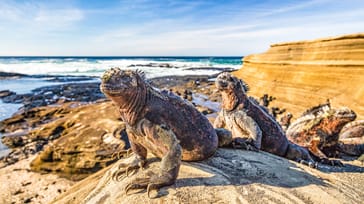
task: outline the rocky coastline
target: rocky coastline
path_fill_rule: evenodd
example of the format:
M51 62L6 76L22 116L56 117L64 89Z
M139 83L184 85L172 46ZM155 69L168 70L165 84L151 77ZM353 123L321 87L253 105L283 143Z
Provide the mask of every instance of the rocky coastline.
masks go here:
M2 185L0 192L0 203L78 203L88 201L92 203L114 202L123 203L137 203L149 201L144 191L127 196L123 192L127 181L136 177L141 171L120 182L111 179L111 172L117 168L120 163L128 159L128 150L130 146L125 129L126 124L122 121L116 108L100 91L98 78L82 76L34 76L0 72L0 79L33 78L43 78L60 84L37 88L26 94L20 94L5 89L0 91L0 99L4 103L17 103L23 106L11 117L0 121L1 142L11 149L10 153L0 159L0 178ZM268 153L226 149L218 149L214 156L202 162L182 163L181 172L175 184L161 189L161 197L153 202L208 203L358 203L364 199L364 171L363 156L359 157L347 156L340 159L344 167L322 165L316 170ZM331 86L349 79L339 76L339 80L335 80L330 77L323 79L325 83L317 78L322 72L316 73L304 62L300 63L295 57L308 55L312 50L299 53L308 44L318 48L322 45L334 49L335 42L351 44L356 49L355 42L362 42L363 34L344 37L298 43L275 44L266 54L247 56L244 60L244 68L232 73L248 83L250 90L248 95L254 96L256 101L266 108L278 121L290 112L296 120L304 110L330 99L335 107L351 104L359 119L363 118L360 98L362 93L352 94L344 94L341 88ZM169 76L150 79L150 83L156 88L170 90L191 103L213 123L219 109L221 97L215 87L216 75L192 76ZM344 69L354 69L359 75L348 75L355 83L362 72L362 64L356 65L348 64ZM295 87L289 80L294 72L301 73L305 69L309 70ZM325 65L315 62L317 66L325 66L321 70L330 69L334 73L333 67L340 72L341 64ZM148 155L151 168L156 168L156 160L152 155ZM309 98L301 103L294 100L307 93ZM323 95L315 99L314 90L322 88ZM345 60L351 61L350 55L359 63L358 55L347 54ZM316 54L317 58L323 57L330 63L334 61L326 59L327 55ZM158 65L146 63L145 67L153 67ZM289 70L286 75L282 75L282 70ZM173 68L169 63L163 68ZM234 71L225 68L221 71ZM256 75L257 69L261 75ZM293 69L297 64L298 70ZM299 88L304 91L298 93ZM334 94L341 91L340 95Z
M12 117L0 122L0 130L3 135L2 142L12 149L9 155L1 159L0 171L6 172L8 176L21 172L25 175L23 182L18 182L14 189L6 190L1 196L4 202L23 203L40 203L49 202L56 196L61 194L77 182L108 166L124 156L129 146L125 130L125 126L111 102L107 100L99 90L99 82L86 83L78 82L37 88L28 94L16 94L5 90L0 92L4 102L19 103L25 105ZM173 76L156 78L149 80L152 85L161 89L171 90L193 104L213 122L219 109L220 97L214 86L215 75L211 76ZM354 160L344 171L364 172L360 162ZM262 96L267 106L275 97ZM38 182L30 179L31 185L25 185L28 176L34 178L40 177ZM32 190L31 186L41 184L47 186L42 189ZM324 167L329 171L339 171L334 167ZM10 201L7 195L11 195Z

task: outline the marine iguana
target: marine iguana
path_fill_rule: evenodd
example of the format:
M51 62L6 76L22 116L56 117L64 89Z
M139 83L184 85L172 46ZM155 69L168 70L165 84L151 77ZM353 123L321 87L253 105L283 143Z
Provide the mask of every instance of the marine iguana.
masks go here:
M119 110L122 119L127 125L127 132L134 158L130 164L124 164L119 167L119 171L114 173L116 179L122 174L128 174L128 171L140 168L145 165L147 155L147 151L162 159L161 160L160 172L148 172L149 178L136 178L125 187L126 193L132 189L147 189L148 197L151 190L160 188L174 183L178 175L181 160L188 161L197 161L205 159L213 155L218 146L218 137L214 129L206 117L201 114L193 105L170 92L157 90L150 85L145 79L144 73L139 71L123 70L116 68L112 68L104 73L100 87L102 91L107 97L111 99ZM232 139L225 133L226 139Z
M232 111L227 110L223 107L216 118L214 122L214 128L219 129L225 129L231 131L232 138L233 138L231 142L224 146L232 146L235 148L240 148L248 150L258 151L261 147L262 132L257 123L242 110L238 110ZM245 92L249 90L249 86L242 82L242 88ZM256 104L260 104L255 98L250 98L251 101ZM262 107L264 111L268 113L268 109L266 107ZM224 104L222 102L222 107Z
M246 85L240 80L230 74L230 73L225 72L220 74L219 74L216 80L216 86L222 95L222 109L215 123L215 127L223 127L227 128L233 132L233 134L240 131L234 131L234 129L240 129L244 126L252 133L247 137L252 139L257 144L259 138L259 134L252 134L254 132L258 133L256 125L261 131L261 149L263 150L282 157L299 162L304 163L312 167L316 165L315 161L311 157L307 149L290 142L287 138L278 122L262 107L246 95ZM250 122L244 122L251 125L247 126L243 125L236 119L245 120L245 118L251 118L256 123ZM246 115L244 119L240 116L243 111ZM240 137L242 134L238 134L232 137ZM235 121L232 124L231 121Z
M364 154L364 120L357 120L359 121L354 121L347 124L341 129L339 136L338 148L340 152L348 155L357 156Z
M331 108L329 101L327 103L319 105L307 110L296 120L289 126L286 132L288 138L293 142L308 148L311 154L323 163L334 165L343 165L337 160L329 160L327 156L336 156L338 148L338 143L340 130L344 127L344 125L352 121L356 118L356 114L353 111L346 107L335 109Z

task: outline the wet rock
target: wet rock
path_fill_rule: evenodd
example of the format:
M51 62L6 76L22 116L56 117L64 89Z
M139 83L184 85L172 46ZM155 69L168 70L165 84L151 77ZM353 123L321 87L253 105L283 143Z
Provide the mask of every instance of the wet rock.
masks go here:
M153 67L168 68L175 68L177 67L173 65L168 63L150 63L146 64L134 64L127 66L130 67Z
M0 92L0 98L9 97L7 96L13 95L16 93L9 90L3 90L1 91Z
M73 101L87 102L91 102L96 101L100 99L104 99L105 97L101 92L99 88L99 83L70 83L68 84L56 85L44 87L39 88L32 90L32 93L22 94L8 93L7 96L4 91L4 97L2 97L3 102L8 103L23 103L24 105L23 110L30 110L31 108L50 105L59 103L63 103Z
M27 75L17 73L7 72L1 72L0 70L0 79L15 78L17 78L27 76Z

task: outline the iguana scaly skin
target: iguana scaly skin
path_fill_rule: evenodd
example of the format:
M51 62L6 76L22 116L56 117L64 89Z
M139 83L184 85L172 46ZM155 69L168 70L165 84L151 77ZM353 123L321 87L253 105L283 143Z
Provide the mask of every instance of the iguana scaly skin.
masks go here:
M173 184L177 178L181 160L188 161L196 161L205 159L213 155L217 148L218 144L218 138L214 129L207 119L191 104L170 92L156 90L145 80L144 74L138 71L122 70L118 68L112 68L104 73L102 79L101 90L107 97L111 99L119 110L122 119L127 125L127 134L135 157L134 161L129 164L120 167L120 171L115 174L126 173L130 170L145 166L147 151L162 159L159 172L150 172L151 177L145 178L138 178L131 182L126 188L126 192L131 189L139 189L146 188L149 196L150 190Z
M243 126L250 130L251 133L258 133L258 127L261 131L261 149L276 155L288 158L289 159L305 163L311 166L315 164L308 151L308 150L293 143L289 142L281 127L269 113L262 107L247 96L245 90L245 86L242 81L233 76L229 73L221 73L216 80L216 86L222 95L222 114L220 113L215 124L218 127L224 127L230 129L234 133L234 129L239 129ZM260 139L258 134L250 134L252 139ZM246 114L245 118L241 118L242 113ZM259 145L259 141L255 140L255 145ZM233 137L238 137L241 135L233 135ZM243 123L251 124L247 126ZM251 118L253 121L249 122ZM242 123L243 120L247 120Z
M335 156L336 154L339 137L340 130L344 127L344 125L352 121L356 118L356 114L348 108L344 107L339 109L335 109L331 108L330 103L326 103L312 108L308 110L299 118L290 125L286 132L288 138L293 142L308 148L313 155L325 163L331 164L335 164L335 160L328 160L328 156Z
M359 121L354 121L347 124L343 127L339 135L339 151L342 153L354 156L359 156L363 154L364 154L364 120L357 120Z
M279 123L281 126L284 132L285 131L286 131L290 125L291 123L291 119L292 121L293 116L292 114L288 112L288 113L285 114L280 118Z

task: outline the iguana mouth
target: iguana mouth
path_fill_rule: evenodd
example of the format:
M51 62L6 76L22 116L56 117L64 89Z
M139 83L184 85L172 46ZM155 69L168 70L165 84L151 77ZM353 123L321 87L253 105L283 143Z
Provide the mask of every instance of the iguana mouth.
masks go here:
M225 80L217 80L216 83L216 85L219 90L223 90L227 88L228 86L228 82Z
M230 74L231 73L225 72L218 75L218 76L215 83L217 88L221 91L229 89L231 83L232 84L234 85L234 86L231 87L233 87L235 86L235 81L234 80Z
M348 108L342 108L338 110L336 114L337 117L342 118L347 118L353 120L357 117L356 116L355 112L354 112Z
M128 87L125 85L121 84L117 86L111 84L103 83L100 85L100 89L104 94L113 95L118 95L125 91Z
M229 86L230 81L226 80L228 79L226 75L224 74L220 75L217 78L215 84L216 82L216 86L219 90L223 90L227 89L228 85Z

